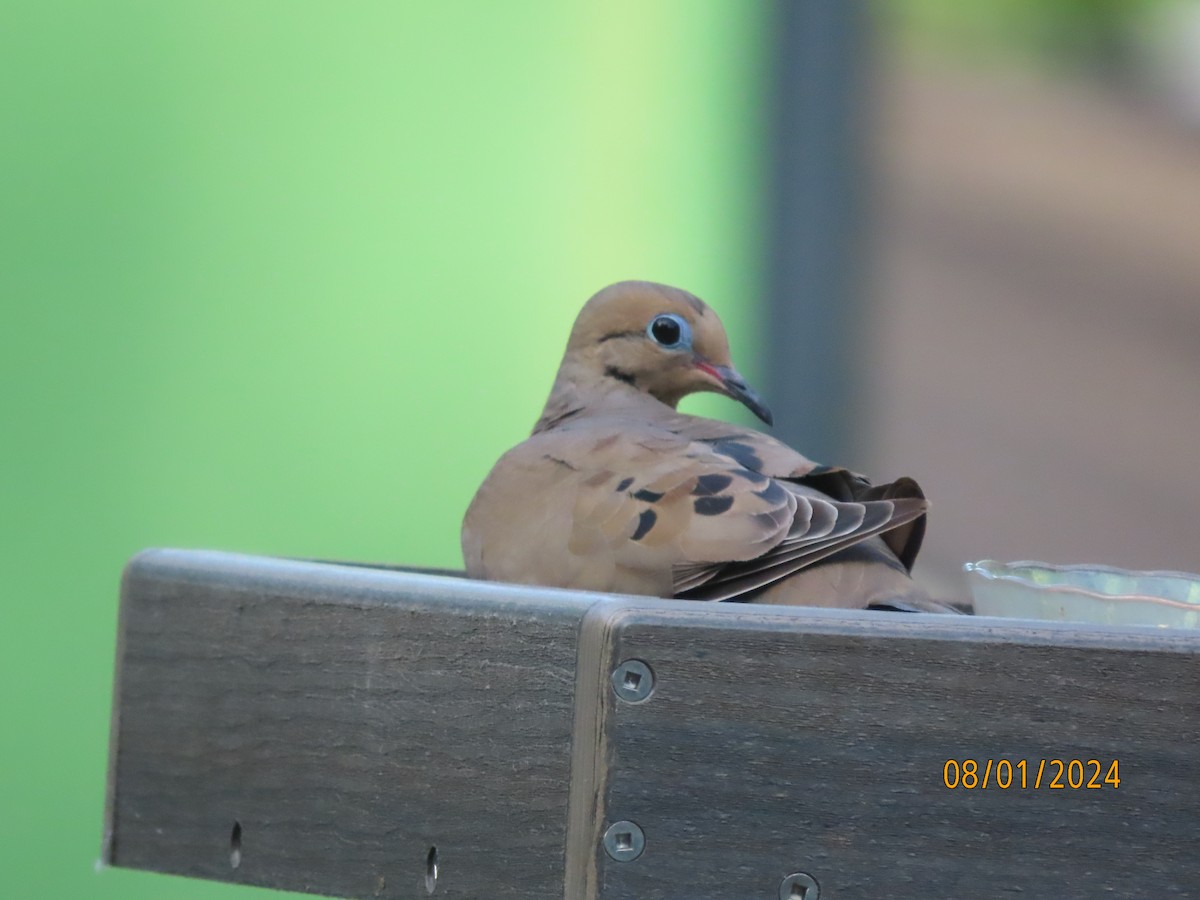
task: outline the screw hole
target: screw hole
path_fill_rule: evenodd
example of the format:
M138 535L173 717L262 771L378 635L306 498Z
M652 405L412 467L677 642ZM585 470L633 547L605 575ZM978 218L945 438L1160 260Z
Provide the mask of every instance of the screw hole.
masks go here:
M242 826L239 822L235 820L232 827L230 838L230 860L231 868L235 869L239 868L241 861Z
M432 894L435 889L438 877L438 851L436 846L431 846L426 857L426 865L425 886L428 893Z
M645 846L645 834L637 824L631 821L624 820L612 824L603 835L602 842L605 850L609 857L620 862L626 862L636 859L641 856Z
M820 894L820 889L816 880L806 873L796 872L786 877L780 885L779 896L780 900L819 900Z
M629 703L639 703L648 699L654 690L654 674L650 667L641 660L631 659L622 663L612 671L611 680L613 690L620 699Z

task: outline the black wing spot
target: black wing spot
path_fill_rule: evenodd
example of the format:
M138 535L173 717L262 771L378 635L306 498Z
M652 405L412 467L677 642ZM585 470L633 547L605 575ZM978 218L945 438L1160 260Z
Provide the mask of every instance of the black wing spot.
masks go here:
M742 466L753 471L759 471L763 464L762 460L756 453L754 448L748 444L733 440L724 439L713 442L712 446L715 452L733 459Z
M767 483L769 479L766 475L743 468L733 470L733 474L738 476L756 485L762 485Z
M635 479L634 477L627 477L619 482L614 491L621 492L626 490L631 486Z
M643 488L633 494L634 498L645 502L654 503L661 499L665 495L661 492L657 492Z
M724 473L712 473L699 476L696 484L691 493L695 496L709 496L720 493L732 483L732 476Z
M717 496L713 497L700 497L694 501L694 508L696 513L700 515L711 516L718 515L727 511L732 507L734 497L730 496Z
M651 509L647 509L640 513L638 526L632 536L632 540L641 540L652 528L656 522L657 518L656 512Z

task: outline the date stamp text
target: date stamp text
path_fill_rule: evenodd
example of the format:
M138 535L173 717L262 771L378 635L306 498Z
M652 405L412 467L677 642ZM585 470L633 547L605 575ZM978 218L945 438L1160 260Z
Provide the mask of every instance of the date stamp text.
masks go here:
M967 759L947 759L943 768L943 784L949 790L1001 789L1006 790L1048 789L1053 790L1081 790L1118 789L1120 784L1119 760L1077 759Z

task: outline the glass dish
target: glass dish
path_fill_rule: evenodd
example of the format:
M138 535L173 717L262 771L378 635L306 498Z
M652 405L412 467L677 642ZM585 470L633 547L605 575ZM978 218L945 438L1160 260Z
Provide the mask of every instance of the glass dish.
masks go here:
M991 559L965 564L964 569L971 588L977 615L1013 617L1119 625L1147 625L1163 627L1200 627L1200 575L1168 571L1134 571L1096 565L1054 565L1033 561L1002 563Z

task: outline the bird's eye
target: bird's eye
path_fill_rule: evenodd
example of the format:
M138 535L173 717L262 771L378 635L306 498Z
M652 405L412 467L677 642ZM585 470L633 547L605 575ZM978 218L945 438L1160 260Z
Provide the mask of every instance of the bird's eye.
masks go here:
M686 320L675 314L660 314L651 321L647 329L647 334L658 344L667 349L685 349L691 347L691 330Z

